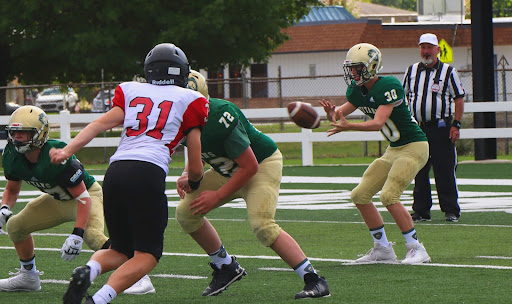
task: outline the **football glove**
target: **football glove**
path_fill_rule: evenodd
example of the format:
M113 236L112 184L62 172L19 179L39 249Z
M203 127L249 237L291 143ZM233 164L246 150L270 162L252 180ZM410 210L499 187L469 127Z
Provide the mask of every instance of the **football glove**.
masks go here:
M66 261L71 261L77 257L80 253L82 248L83 240L83 238L79 236L71 233L64 243L60 251L62 252L61 258Z
M0 209L0 229L4 226L13 213L7 205L3 205Z

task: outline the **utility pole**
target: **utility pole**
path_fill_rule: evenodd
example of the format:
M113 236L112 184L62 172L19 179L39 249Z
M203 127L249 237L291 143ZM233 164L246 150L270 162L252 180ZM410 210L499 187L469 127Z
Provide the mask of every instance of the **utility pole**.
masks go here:
M473 86L473 97L475 102L490 102L495 101L494 60L493 37L492 6L492 1L486 0L471 0L471 26L472 48ZM475 160L493 159L497 159L497 142L496 138L488 138L484 139L474 139L475 155ZM474 113L474 128L496 128L496 112L486 112L484 113Z

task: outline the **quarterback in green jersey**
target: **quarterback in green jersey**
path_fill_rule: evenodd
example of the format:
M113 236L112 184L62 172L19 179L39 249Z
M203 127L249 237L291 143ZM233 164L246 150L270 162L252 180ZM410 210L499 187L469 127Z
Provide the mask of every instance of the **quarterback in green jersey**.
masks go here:
M410 184L418 172L426 164L429 154L426 136L412 117L407 106L403 88L399 80L393 77L380 77L376 75L381 68L382 56L379 48L367 43L361 43L354 46L348 51L344 65L345 80L348 86L346 94L348 101L337 109L327 100L320 101L333 128L327 131L329 137L345 130L380 131L390 143L383 156L373 161L364 173L360 183L351 193L351 197L361 214L370 231L375 245L363 256L355 261L361 263L396 262L396 255L385 233L383 219L372 201L372 197L381 190L380 200L390 213L405 238L407 253L401 264L413 264L429 262L430 258L423 245L418 240L412 219L406 209L399 201L402 193ZM345 117L358 109L373 119L363 122L349 122Z
M181 199L176 209L176 217L184 232L188 233L212 259L213 278L210 284L203 292L203 296L211 296L220 294L232 283L242 278L246 273L234 257L229 255L215 229L205 216L210 211L237 198L245 199L250 224L254 234L262 244L274 250L305 282L305 288L294 296L297 298L308 298L325 297L330 295L327 282L324 277L319 277L298 243L274 221L276 210L282 173L282 156L273 140L256 129L246 118L240 109L231 102L220 99L209 98L210 106L208 121L201 132L202 159L212 167L206 171L198 189L192 190L188 185L187 165L184 172L177 182L177 189ZM204 77L196 71L191 71L189 78L189 88L200 92L208 99L208 92Z
M66 261L72 261L80 252L84 241L93 251L108 247L110 242L104 233L103 199L102 188L74 156L57 165L52 164L49 155L49 149L65 147L65 143L54 140L48 140L49 133L48 116L40 109L33 106L22 106L13 113L6 129L8 133L8 142L2 154L2 163L7 184L3 193L0 211L0 228L6 224L8 235L13 242L20 260L21 268L10 278L0 280L0 291L35 291L41 289L39 276L40 272L36 269L33 239L31 233L53 227L66 222L75 222L75 227L64 243L61 250L61 258ZM30 201L18 214L13 215L11 208L17 203L23 180L45 193Z

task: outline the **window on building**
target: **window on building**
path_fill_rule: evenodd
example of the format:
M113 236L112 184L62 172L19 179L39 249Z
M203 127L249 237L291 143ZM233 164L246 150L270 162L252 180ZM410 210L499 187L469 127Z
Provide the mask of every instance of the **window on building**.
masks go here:
M225 98L224 93L224 77L223 68L218 68L220 69L210 70L207 72L208 80L208 92L210 97L217 98Z
M229 91L230 98L241 98L242 96L242 83L241 66L239 65L231 65L230 63L229 68L229 74L230 78Z
M316 64L309 64L309 75L310 77L314 77L318 76L316 74Z
M251 64L251 97L254 98L268 97L268 79L267 64Z

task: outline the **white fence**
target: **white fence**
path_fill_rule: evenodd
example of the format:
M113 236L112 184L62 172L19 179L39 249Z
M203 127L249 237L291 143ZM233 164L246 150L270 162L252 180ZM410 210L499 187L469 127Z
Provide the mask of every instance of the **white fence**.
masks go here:
M308 129L301 129L301 132L291 133L268 133L266 134L276 142L302 142L302 164L305 166L313 165L313 142L359 141L384 141L385 139L380 132L375 131L369 132L358 131L342 132L328 138L325 132L314 132ZM58 115L49 115L49 120L51 124L60 124L60 140L66 142L71 141L71 123L88 123L99 117L102 114L71 114L67 111L63 111ZM461 129L461 139L500 138L512 138L512 127L506 128L495 128ZM464 113L490 112L512 112L512 102L469 102L465 104ZM252 120L263 119L271 119L288 118L288 113L286 108L265 108L261 109L244 109L242 110L248 119ZM119 144L120 138L116 137L97 137L90 142L86 147L114 147ZM0 116L0 125L7 125L9 120L9 116ZM325 114L322 107L314 107L318 111L325 120ZM0 148L3 149L8 141L0 139ZM358 115L362 117L363 113L358 110L350 115Z

